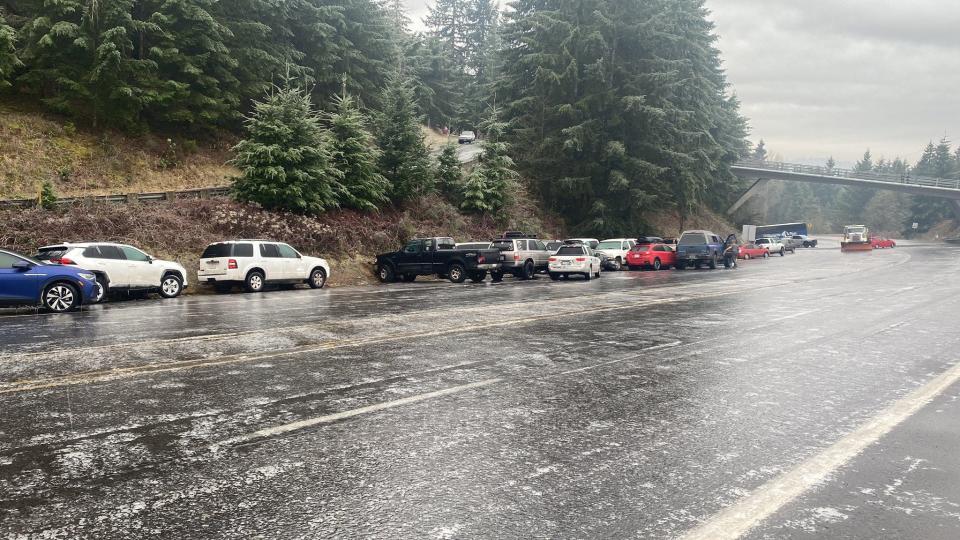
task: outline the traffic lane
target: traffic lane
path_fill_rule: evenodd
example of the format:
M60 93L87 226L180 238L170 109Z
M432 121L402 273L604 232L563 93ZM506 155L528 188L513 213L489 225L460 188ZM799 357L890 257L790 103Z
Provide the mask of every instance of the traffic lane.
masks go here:
M637 302L686 294L691 290L724 291L731 287L763 287L796 285L802 294L811 288L802 283L844 277L830 265L811 257L804 265L778 266L762 264L750 269L730 271L622 273L611 274L601 282L579 283L520 282L443 288L438 284L418 290L361 291L355 296L331 295L314 302L301 302L302 298L255 296L239 310L223 310L219 303L206 301L206 312L198 317L203 323L174 315L168 324L161 319L172 315L162 305L154 305L148 315L135 318L124 309L104 315L130 324L102 326L98 317L77 321L85 326L67 326L73 331L97 338L92 343L69 339L57 331L39 326L33 329L34 342L24 335L26 351L9 346L0 366L0 392L5 383L104 369L122 369L143 364L176 362L186 359L200 359L334 344L347 336L383 335L382 326L399 330L423 322L425 326L445 327L457 323L469 313L486 313L500 319L551 310L551 306L590 297L594 302L622 302L625 308L637 307ZM882 260L858 259L847 273L878 271L910 257L892 256ZM73 323L71 319L53 318L53 324ZM372 304L369 296L383 297ZM424 294L435 290L443 294Z
M602 378L598 381L592 381L589 379L576 378L575 381L579 385L582 379L583 384L599 385L603 388L603 392L595 393L584 391L574 391L567 387L568 382L560 381L564 384L556 384L546 385L547 394L544 398L534 391L534 405L538 401L545 402L548 404L553 404L555 410L557 403L561 405L559 410L554 411L554 416L560 416L563 411L571 412L575 411L574 407L588 409L594 405L610 407L614 410L619 410L621 405L628 403L632 405L642 404L646 401L643 399L630 399L630 392L635 392L640 385L637 384L637 377L643 378L644 375L626 374L616 374L616 377L606 377ZM675 395L674 388L669 388L665 381L654 378L652 383L654 400L656 402L656 398L667 399L671 406L655 412L646 421L652 425L656 425L660 420L664 420L666 425L673 425L686 418L686 422L698 421L704 418L709 418L710 414L705 416L698 408L708 405L711 401L717 397L716 393L712 390L705 392L701 399L685 402L681 400L680 404L686 407L673 407L674 402L669 401L671 395ZM731 306L729 302L719 303L715 305L704 305L704 302L716 302L716 300L703 300L699 302L690 302L690 311L682 311L663 316L664 320L672 322L673 316L685 321L696 321L695 313L722 313L723 308ZM731 380L740 381L748 386L753 387L749 383L752 379L744 375L724 374L717 374L713 377L708 377L709 373L714 368L710 368L707 373L699 373L688 377L683 384L678 385L677 391L681 391L689 388L695 388L699 381L713 380L726 381ZM682 429L678 432L679 436L685 437L689 436L689 440L698 441L703 440L724 441L731 437L735 440L743 440L748 433L742 433L738 436L736 431L730 431L736 426L726 426L717 430L713 437L705 438L689 431ZM386 429L382 424L371 432L366 432L363 436L368 444L375 446L381 443L376 442L378 438L387 437L393 438L405 436L405 432L401 433L397 432L398 426L394 425L392 430ZM493 425L487 426L481 425L465 434L468 438L487 437L487 433L492 434L492 441L499 440L502 436L507 438L503 440L509 440L509 426L507 433L497 429L497 423ZM172 478L164 480L164 485L170 488L163 490L179 494L178 490L182 482L186 482L189 487L184 489L189 493L202 493L204 488L201 486L190 486L190 482L189 478L185 480L182 477L178 480ZM726 366L718 369L729 369L730 367L743 366L750 364L749 355L745 356L743 360L739 361L735 358L724 357L725 352L721 350L716 353L718 356L717 365L721 365L726 364ZM513 397L515 399L517 394L522 394L522 390L527 389L531 387L535 389L539 388L543 383L536 384L526 380L523 384L513 384L505 385L505 389L508 389L507 398ZM261 463L261 465L253 469L246 470L237 473L242 477L244 482L251 481L256 484L257 480L249 480L252 478L256 479L262 470L272 470L273 465ZM780 388L793 388L797 382L796 377L790 377L786 380L781 381L777 381L776 377L771 378L769 375L774 375L773 370L765 376L761 376L761 380L765 380L769 384L776 381L773 390ZM842 395L838 396L836 400L822 400L815 396L812 398L815 402L822 403L829 403L831 407L840 405L842 409L844 400L848 400L853 399L849 396L857 392L843 391L842 389L837 392ZM524 416L529 413L533 419L536 417L536 411L544 407L542 406L535 406L530 411L530 403L525 404L521 398L514 408L514 412L520 416ZM646 442L657 441L664 441L668 448L676 447L680 448L685 446L690 447L690 443L682 440L677 440L663 439L655 431ZM862 340L862 336L853 336L848 344L841 347L838 343L834 343L826 352L834 351L838 348L850 348L863 352L863 347L860 346ZM903 372L890 371L891 365L882 365L875 368L892 377L889 382L899 383L902 384ZM430 440L434 443L443 440L444 433L449 431L450 425L436 432L430 433L427 437L427 446L424 451L430 450ZM478 417L477 422L489 415L495 415L496 411L491 409L490 404L479 404L475 413ZM551 337L558 338L564 335L568 335L572 332L569 326L564 325L560 331L555 332L555 336L548 330L544 329L540 334L544 334L544 337ZM442 470L426 469L421 470L429 470L432 476L436 476L446 472L448 468L456 474L458 474L454 463L448 463L442 467L438 468ZM210 485L220 486L217 490L223 489L230 490L231 482L235 480L227 478L214 481ZM209 511L215 514L219 514L223 512L229 513L228 509L222 510L216 507L218 504L210 500L203 504L212 504L214 508L205 508L205 511ZM84 485L84 478L90 478L90 471L82 471L81 469L82 474L78 474L73 477L81 483L75 489ZM712 352L697 350L692 358L698 358L710 360ZM664 370L669 373L671 367L667 362L660 365L654 366L653 373L659 375L660 371ZM571 416L567 421L575 424L584 422L585 420L582 414L571 414ZM454 422L455 426L469 425L474 420L468 419L462 419L458 421L456 418L449 418L449 421ZM761 463L769 448L773 448L773 444L758 444L761 455ZM563 405L569 396L583 396L583 403L578 404L575 398L572 405ZM557 440L552 443L560 449L566 443L562 433L555 436ZM73 460L83 462L83 459L77 459L76 456L84 456L83 452L72 451L61 453L61 455L74 456ZM114 471L112 478L118 477L128 478L135 475L131 475L129 471ZM665 351L654 355L650 355L651 360L658 358L661 360L674 358L670 355L667 355ZM791 419L800 418L804 418L811 413L808 411L798 416L793 413L785 414L784 416ZM650 454L656 455L656 448L643 450L640 445L639 456ZM156 467L164 468L168 467L177 468L169 462L164 462L159 465L155 465L151 464L151 470L156 470ZM54 508L54 515L63 511L67 507L76 502L64 502L62 507ZM617 459L601 467L607 470L616 470ZM704 329L716 328L716 321L711 320L704 323ZM586 342L599 342L599 336L591 336L583 336ZM252 519L255 521L261 519L254 516L244 515L246 516L235 516L235 519L243 519L248 520ZM563 490L553 493L554 502L561 503L557 498L562 498L563 494ZM735 396L743 394L751 396L744 388L741 388L731 394ZM538 437L536 431L531 431L528 436L530 441L535 441ZM786 451L795 451L796 441L792 441L787 446ZM603 505L612 504L610 500L605 499L594 501L594 503ZM735 405L735 402L731 403L726 403L722 401L719 407L720 411L729 405ZM695 413L689 413L685 414L683 410L685 408L689 409L692 406L697 409ZM597 323L600 321L592 321L595 323L587 327L603 328L605 326ZM836 377L828 377L828 381L833 381L835 387L838 380L843 380ZM625 445L629 448L636 449L638 446L635 442ZM756 354L771 357L769 349L765 355L759 349ZM775 364L771 369L775 370L778 373L782 373L783 369L777 368ZM826 354L828 364L833 361L831 354ZM784 434L783 429L775 431L775 435L779 436ZM622 523L618 526L630 527L634 526L629 523ZM127 494L131 496L138 490L135 487ZM801 403L795 406L800 409L805 408L805 403ZM804 437L809 435L810 431L802 431L801 433ZM348 514L356 511L356 508L345 510ZM593 521L591 527L602 526L595 521ZM299 437L295 435L290 438L291 441L296 441ZM424 404L427 408L427 412L436 410ZM315 445L312 441L307 445L310 449ZM32 512L45 514L45 511L39 511L34 509ZM613 386L611 386L607 379L614 379ZM174 519L174 514L167 515L167 519ZM800 392L804 396L810 397L808 392ZM348 473L352 475L358 474L351 469ZM612 481L608 478L602 478L603 482L607 482ZM605 400L604 396L614 396L614 398ZM870 354L880 354L884 351L880 350ZM338 440L342 439L341 434L334 437ZM745 476L749 479L753 478L748 472ZM121 497L117 504L123 504L123 498ZM667 486L667 487L675 490L678 486ZM322 489L320 493L314 495L322 495L326 492ZM352 425L357 425L350 422L344 422L343 425L351 424ZM928 323L920 318L919 317L918 322ZM415 431L418 425L415 423L412 427ZM548 434L544 433L543 435L549 441ZM447 381L448 384L461 381ZM456 478L451 478L450 481L455 483ZM871 397L876 398L871 389ZM670 414L676 409L680 409L676 413ZM544 448L549 448L551 444L546 444ZM421 483L428 481L425 479L420 479ZM419 445L423 446L424 442L420 440ZM586 449L581 452L589 452L591 449ZM922 377L924 373L920 373L917 377ZM618 385L627 385L625 389ZM474 474L479 474L480 471L473 471ZM102 486L96 486L100 489L106 489ZM684 493L684 489L679 489L679 492ZM587 474L590 470L580 472ZM186 476L193 477L192 472ZM691 459L702 459L695 456ZM516 480L518 477L507 477ZM468 506L474 503L467 501ZM650 366L646 366L647 370L650 371ZM335 426L330 429L340 429ZM476 493L471 493L471 496L476 496ZM190 504L200 504L194 501ZM652 319L659 320L659 316ZM634 320L629 322L635 323L638 321ZM882 324L878 324L877 327L882 327ZM108 521L113 518L104 518ZM541 352L536 348L537 354ZM257 504L255 500L250 503ZM361 401L354 404L360 405ZM123 484L128 489L130 486ZM517 343L523 343L522 339ZM723 344L729 346L729 342ZM707 366L713 366L709 362ZM831 387L831 391L837 390ZM394 410L390 414L396 414ZM299 419L300 415L294 415ZM739 424L743 420L737 420ZM841 429L830 425L835 429ZM265 457L269 462L269 456ZM163 502L165 506L169 502ZM182 507L179 511L185 511ZM852 369L851 365L846 368ZM693 363L692 365L698 365L698 363ZM473 348L468 345L468 349ZM714 410L714 415L718 412ZM309 435L309 430L305 435ZM615 442L617 437L613 437ZM111 443L116 444L116 440ZM688 463L691 458L687 458ZM172 461L176 464L176 459ZM638 498L640 494L635 494ZM132 522L127 522L128 526ZM752 396L748 399L754 399ZM358 422L363 421L360 418ZM438 512L443 509L437 509ZM416 448L415 444L412 448ZM395 488L399 489L396 485Z
M828 481L787 505L746 536L753 539L792 538L913 538L953 540L960 537L960 454L957 450L960 432L960 385L955 385L836 472Z

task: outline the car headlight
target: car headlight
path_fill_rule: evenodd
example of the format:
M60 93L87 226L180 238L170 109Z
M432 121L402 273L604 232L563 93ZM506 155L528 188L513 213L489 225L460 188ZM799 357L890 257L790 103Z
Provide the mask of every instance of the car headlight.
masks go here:
M79 273L78 275L82 278L88 281L96 281L96 277L94 274L88 273Z

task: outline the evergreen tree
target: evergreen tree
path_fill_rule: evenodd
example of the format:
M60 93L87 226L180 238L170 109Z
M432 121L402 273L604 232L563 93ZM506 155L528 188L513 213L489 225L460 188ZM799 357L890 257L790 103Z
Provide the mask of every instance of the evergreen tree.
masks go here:
M481 168L475 168L468 177L463 187L462 200L460 207L463 211L470 213L482 214L491 212L495 210L494 206L491 202L491 190L489 182Z
M13 71L22 64L17 56L16 43L16 34L14 29L6 24L4 17L0 13L0 90L10 87L10 79Z
M317 214L338 206L338 196L345 190L341 182L343 174L334 167L320 117L313 107L309 95L286 80L262 101L255 102L253 112L245 121L247 137L234 147L235 156L231 163L241 170L241 176L234 179L233 193L239 200L258 203L266 208L288 210L300 213Z
M410 81L395 73L390 77L382 99L383 108L377 120L378 127L379 145L382 151L379 163L382 172L392 184L391 198L395 201L402 201L431 192L434 186L433 173L428 152L415 105Z
M958 168L957 161L951 153L950 142L944 137L937 146L932 141L927 145L920 159L915 166L911 173L918 176L927 176L939 178L951 177ZM918 232L923 233L935 226L940 222L953 216L952 209L949 202L939 198L914 196L908 217L904 222L904 227L909 228L914 221L919 224Z
M753 154L753 159L761 161L765 161L767 157L767 151L765 146L765 142L762 138L754 149Z
M459 159L458 145L451 143L447 143L442 149L437 159L436 176L436 180L441 191L449 197L458 195L463 187L463 172L461 163Z
M370 211L376 210L384 203L389 201L390 185L386 178L379 172L377 162L380 156L373 137L367 128L367 121L350 96L340 95L335 100L335 111L327 116L330 129L330 142L329 146L334 166L343 173L343 192L341 196L341 206Z
M468 35L468 0L436 0L435 4L429 7L427 16L424 21L430 35L441 41L452 56L456 65L466 68L470 45Z
M830 156L827 161L826 164L826 168L828 172L832 172L836 167L836 162L833 156Z
M458 84L459 76L451 55L437 38L417 36L406 40L403 45L404 65L404 74L410 78L417 106L425 114L428 126L449 126L455 121L458 105L463 101L463 94Z
M509 145L504 138L507 125L499 119L499 111L493 107L490 112L488 118L481 126L486 137L480 142L482 150L478 162L477 169L482 174L487 190L485 201L486 205L493 211L501 211L505 205L507 194L512 191L512 185L519 175L514 169L515 163L509 155Z

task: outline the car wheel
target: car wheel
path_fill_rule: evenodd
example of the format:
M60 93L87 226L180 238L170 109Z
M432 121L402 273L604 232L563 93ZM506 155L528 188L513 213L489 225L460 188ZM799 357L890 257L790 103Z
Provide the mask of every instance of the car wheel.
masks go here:
M481 272L479 271L474 273L470 276L470 280L475 283L481 283L485 281L487 274L486 270Z
M253 271L248 274L245 280L244 284L246 292L254 293L262 291L265 283L265 277L263 273L259 271Z
M103 276L97 275L96 279L96 283L95 296L91 299L91 303L100 303L106 300L108 291L108 284Z
M718 264L717 255L712 255L711 258L709 262L709 268L712 269L716 269L718 268Z
M378 279L383 283L390 283L394 281L394 272L392 267L386 264L378 266L377 275Z
M743 255L744 260L749 260L751 259L751 255L748 253L747 253Z
M522 270L521 278L525 280L530 280L534 278L535 272L535 267L533 261L527 261L524 266Z
M560 274L550 272L549 275L550 279L554 281L558 281L560 278Z
M657 258L656 258L653 263L653 270L656 271L660 271L662 267L661 259Z
M309 280L309 286L314 289L321 289L324 287L327 280L327 276L326 271L322 268L316 268L311 272Z
M491 272L491 278L493 282L497 283L502 282L504 274L501 272Z
M466 273L464 267L458 263L450 266L448 273L449 279L452 283L463 283L466 279Z
M611 269L611 270L615 271L619 271L622 270L622 263L621 259L618 257L610 261Z
M172 274L167 274L162 279L159 292L162 297L168 299L175 298L181 294L182 290L182 280L179 276Z
M785 251L782 247L779 253L781 257L785 256Z
M70 311L77 307L80 303L80 296L76 287L67 283L55 283L48 286L44 291L42 299L44 307L49 310L56 313L62 313Z
M585 279L585 280L590 281L592 278L592 268L591 271L584 273L583 275Z

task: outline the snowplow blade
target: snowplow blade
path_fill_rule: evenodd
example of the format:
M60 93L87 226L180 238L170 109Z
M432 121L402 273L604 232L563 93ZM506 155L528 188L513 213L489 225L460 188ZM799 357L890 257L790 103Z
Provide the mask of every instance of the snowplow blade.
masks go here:
M862 252L871 251L874 249L870 243L849 243L841 242L841 252Z

